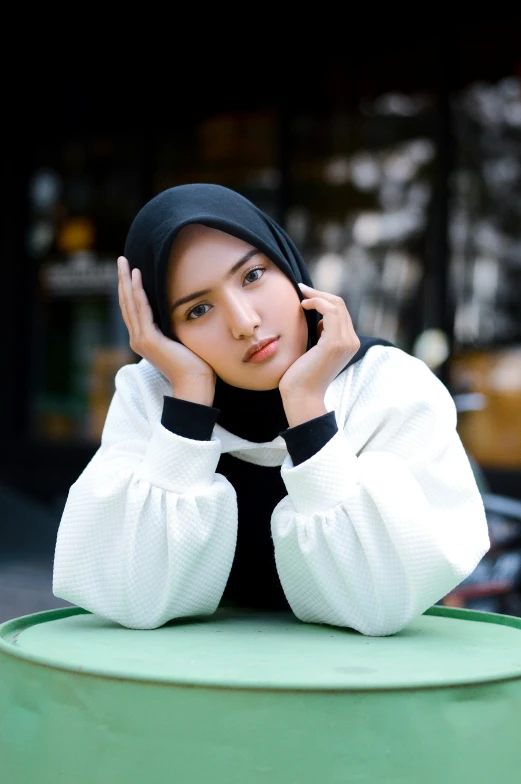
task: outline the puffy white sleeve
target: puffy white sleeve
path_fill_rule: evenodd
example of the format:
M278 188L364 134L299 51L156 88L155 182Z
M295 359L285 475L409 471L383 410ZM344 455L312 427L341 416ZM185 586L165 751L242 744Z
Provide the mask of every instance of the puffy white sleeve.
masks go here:
M177 617L211 614L217 609L231 569L237 538L237 502L235 490L226 478L215 472L221 453L221 442L214 435L210 441L191 440L171 432L162 425L160 409L151 404L150 373L146 374L136 365L128 365L117 371L116 390L108 411L99 449L69 491L58 531L54 557L53 588L54 595L129 628L153 629Z
M456 408L448 390L422 361L395 348L371 349L384 359L362 384L343 426L314 456L294 467L288 455L280 469L288 493L273 510L271 523L277 569L281 583L293 612L301 621L350 627L368 635L394 635L449 592L473 571L490 546L485 512L472 470L456 429Z

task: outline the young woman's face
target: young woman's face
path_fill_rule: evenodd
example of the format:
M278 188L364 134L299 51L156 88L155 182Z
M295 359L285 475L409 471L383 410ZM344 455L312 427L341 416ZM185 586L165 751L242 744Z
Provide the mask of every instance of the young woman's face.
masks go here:
M170 310L171 330L182 343L209 364L223 381L235 387L260 391L277 388L281 378L289 367L306 351L308 335L307 323L295 286L276 265L251 245L224 232L197 224L192 224L183 228L177 236L171 252L167 279L167 293ZM258 362L244 361L244 354L253 343L272 337L278 338L277 349L272 355ZM210 290L174 307L178 301L206 289Z

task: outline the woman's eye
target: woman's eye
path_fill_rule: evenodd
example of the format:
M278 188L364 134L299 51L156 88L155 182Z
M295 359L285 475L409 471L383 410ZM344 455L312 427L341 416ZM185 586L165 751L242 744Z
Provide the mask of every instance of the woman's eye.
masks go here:
M206 313L207 311L197 313L198 309L202 308L207 306L203 304L200 304L191 309L187 315L187 320L194 320L194 318L192 318L192 314L195 314L195 319L199 318L200 317Z
M267 268L261 267L257 267L252 269L246 274L245 279L249 277L249 275L250 275L255 272L260 272L265 270ZM257 280L262 276L259 276L252 281L250 282L255 282L255 280Z

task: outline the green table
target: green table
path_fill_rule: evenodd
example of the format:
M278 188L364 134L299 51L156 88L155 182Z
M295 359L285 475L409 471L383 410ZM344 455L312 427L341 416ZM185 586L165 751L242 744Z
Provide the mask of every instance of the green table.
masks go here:
M74 606L30 615L0 624L0 781L4 784L149 784L258 784L453 784L518 784L521 780L521 618L436 606L398 635L385 638L369 638L348 629L300 623L291 613L267 613L221 608L214 616L176 620L156 630L130 630Z

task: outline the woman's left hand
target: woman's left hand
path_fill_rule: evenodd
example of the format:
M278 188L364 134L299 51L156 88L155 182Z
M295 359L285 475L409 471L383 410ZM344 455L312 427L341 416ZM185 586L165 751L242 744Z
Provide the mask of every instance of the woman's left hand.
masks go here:
M317 290L304 284L298 284L305 298L300 305L306 309L315 308L323 317L318 324L319 339L316 345L307 351L289 367L280 380L279 389L282 397L316 397L322 399L329 385L360 348L360 341L354 329L350 315L342 298L336 295Z

